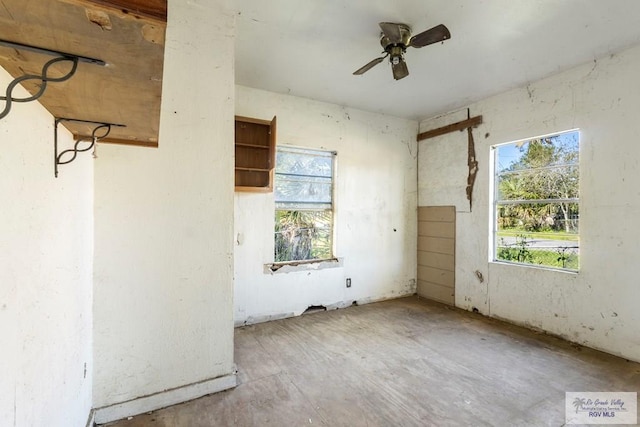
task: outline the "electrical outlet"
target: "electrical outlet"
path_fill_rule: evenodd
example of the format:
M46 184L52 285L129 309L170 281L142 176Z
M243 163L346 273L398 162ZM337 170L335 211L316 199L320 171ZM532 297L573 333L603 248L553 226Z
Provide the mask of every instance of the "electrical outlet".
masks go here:
M346 287L349 288L351 287L351 278L346 278Z

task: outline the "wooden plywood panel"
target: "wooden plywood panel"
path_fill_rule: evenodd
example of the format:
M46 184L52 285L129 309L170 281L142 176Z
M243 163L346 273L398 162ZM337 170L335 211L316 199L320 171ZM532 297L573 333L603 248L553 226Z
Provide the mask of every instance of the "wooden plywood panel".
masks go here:
M167 0L85 0L97 4L120 9L129 13L161 20L166 22L167 16ZM65 0L69 2L78 1L85 1L83 0Z
M418 280L422 280L453 288L454 286L454 272L452 271L419 265L417 271L418 276Z
M434 207L419 207L418 214L418 220L421 221L452 222L456 221L455 220L455 208L448 206L436 206Z
M419 228L419 235L422 236L438 237L447 238L455 238L455 223L451 222L420 221Z
M442 286L424 281L418 280L417 285L418 294L422 297L440 302L451 305L454 305L455 297L453 288Z
M130 9L125 8L127 1L121 0L115 3L107 1L98 2L87 0L54 0L44 1L22 0L2 0L0 11L0 39L56 51L98 59L107 62L104 66L80 62L75 75L65 82L49 83L45 92L39 101L53 116L126 125L126 127L112 129L109 139L115 142L157 147L158 141L166 22L135 11L141 8L140 1L132 0ZM54 57L44 54L0 46L0 65L16 78L25 74L40 75L43 65ZM63 122L65 126L76 136L89 136L92 127L75 122ZM70 70L69 62L51 67L49 77L63 76ZM39 89L40 80L24 82L25 88L33 94ZM158 5L164 2L166 11L166 0L154 0L151 9L162 10Z
M418 251L418 265L442 269L444 270L455 271L455 255L434 253L432 252Z
M437 238L425 236L418 236L418 250L421 251L434 252L438 253L454 255L455 251L455 241L452 239L441 238Z
M418 264L417 268L418 276L418 294L424 297L453 305L455 301L455 208L451 206L439 206L435 207L418 207Z

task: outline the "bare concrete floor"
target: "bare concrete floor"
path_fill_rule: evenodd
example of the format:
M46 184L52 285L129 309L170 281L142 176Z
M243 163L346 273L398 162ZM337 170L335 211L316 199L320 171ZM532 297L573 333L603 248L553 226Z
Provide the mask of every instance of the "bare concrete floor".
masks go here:
M411 297L238 328L235 336L239 383L235 389L111 424L115 427L240 426L564 426L565 391L640 391L640 364L574 345L558 339L414 297Z

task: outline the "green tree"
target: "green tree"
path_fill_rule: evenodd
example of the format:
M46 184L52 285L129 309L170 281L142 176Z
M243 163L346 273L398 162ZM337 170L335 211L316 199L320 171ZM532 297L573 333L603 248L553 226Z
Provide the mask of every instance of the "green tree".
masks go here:
M317 259L326 259L331 257L331 241L330 237L331 223L331 211L282 210L277 210L275 221L275 262Z
M569 199L579 198L578 132L527 141L518 146L522 155L508 167L499 172L499 186L500 198L504 200L531 200L531 203L505 205L501 207L500 225L506 228L519 226L529 231L541 231L547 229L562 229L568 233L577 229L578 205ZM557 199L554 203L539 202L547 199Z

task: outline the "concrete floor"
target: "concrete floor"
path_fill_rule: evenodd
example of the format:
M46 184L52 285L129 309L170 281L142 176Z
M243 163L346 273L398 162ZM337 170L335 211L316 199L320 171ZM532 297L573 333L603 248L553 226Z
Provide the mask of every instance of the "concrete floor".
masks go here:
M236 329L236 351L239 385L234 389L115 423L111 427L291 426L563 426L565 419L565 391L640 391L640 365L541 334L414 297L410 297L340 310L318 313Z

